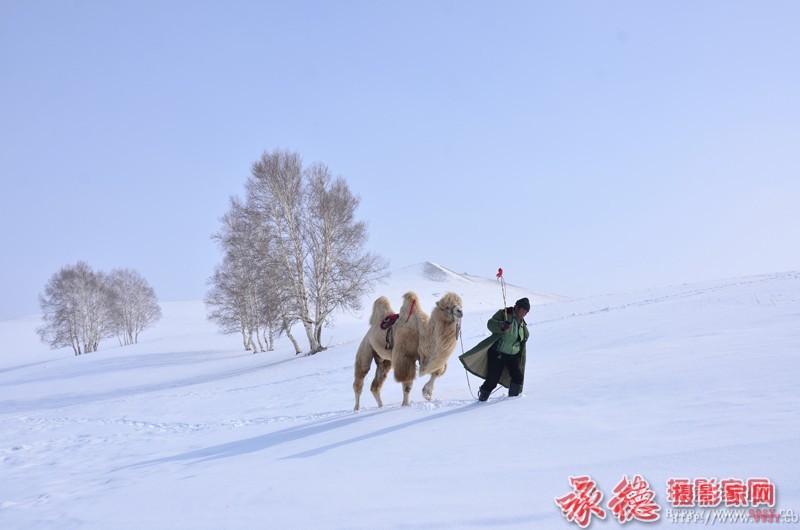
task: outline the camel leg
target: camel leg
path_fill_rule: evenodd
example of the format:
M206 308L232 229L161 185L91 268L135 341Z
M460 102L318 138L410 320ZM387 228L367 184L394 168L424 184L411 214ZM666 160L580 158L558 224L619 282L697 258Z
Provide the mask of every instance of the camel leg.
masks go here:
M363 387L364 380L369 370L363 371L356 368L355 371L355 379L354 377L353 387L355 395L355 404L354 411L358 411L360 408L360 398Z
M403 395L403 399L402 406L409 406L410 402L410 395L413 385L413 380L407 381L402 382Z
M428 382L424 385L422 390L423 396L426 400L431 401L433 398L434 383L438 376L436 373L430 375L431 376Z
M433 394L435 382L436 379L444 374L447 366L442 369L437 371L431 374L429 381L424 385L422 390L423 396L426 400L431 401L433 398Z
M388 374L391 368L391 361L382 359L376 355L374 357L377 367L375 376L370 389L379 407L383 407L383 403L381 397L381 388L388 376Z
M355 405L354 410L358 411L360 407L360 398L363 388L364 380L370 369L372 359L375 353L365 338L359 346L356 356L354 370L354 378L353 387L355 395Z

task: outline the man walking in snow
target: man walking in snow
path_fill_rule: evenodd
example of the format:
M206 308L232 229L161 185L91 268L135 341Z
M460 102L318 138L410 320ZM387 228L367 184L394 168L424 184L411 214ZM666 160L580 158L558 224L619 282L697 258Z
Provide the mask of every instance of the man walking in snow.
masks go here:
M486 401L498 383L509 389L508 397L518 396L522 392L526 357L526 343L530 335L524 318L530 310L529 298L521 298L516 302L514 307L498 310L486 324L492 334L470 350L460 356L459 359L468 371L485 380L479 389L479 401Z

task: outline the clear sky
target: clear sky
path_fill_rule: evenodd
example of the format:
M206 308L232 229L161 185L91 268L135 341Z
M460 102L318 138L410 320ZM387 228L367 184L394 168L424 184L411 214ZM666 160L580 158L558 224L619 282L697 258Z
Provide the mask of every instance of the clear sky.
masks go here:
M428 260L462 272L491 277L501 265L509 283L573 297L691 281L800 269L800 2L792 0L530 1L83 1L3 0L0 6L0 238L0 319L39 312L38 295L58 268L84 259L97 271L125 267L140 271L163 300L202 299L220 253L212 239L231 195L241 195L252 164L264 152L278 148L299 152L307 163L323 161L362 198L358 216L369 223L369 249L389 259L391 270Z

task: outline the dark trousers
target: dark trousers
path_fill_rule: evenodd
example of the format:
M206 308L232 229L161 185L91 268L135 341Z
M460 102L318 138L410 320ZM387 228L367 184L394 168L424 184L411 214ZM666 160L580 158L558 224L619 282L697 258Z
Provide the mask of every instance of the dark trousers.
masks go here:
M490 348L487 355L488 371L488 375L485 381L480 388L485 391L492 392L497 385L504 369L508 369L512 384L522 385L524 376L520 368L520 364L521 354L514 355L504 354Z

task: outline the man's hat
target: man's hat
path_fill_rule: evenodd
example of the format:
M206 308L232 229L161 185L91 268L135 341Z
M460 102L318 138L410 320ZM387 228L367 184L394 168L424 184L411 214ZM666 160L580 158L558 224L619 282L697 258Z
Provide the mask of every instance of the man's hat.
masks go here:
M522 298L516 301L515 307L521 308L527 311L530 311L530 303L528 299L529 298Z

